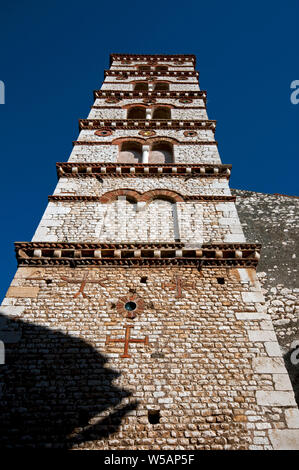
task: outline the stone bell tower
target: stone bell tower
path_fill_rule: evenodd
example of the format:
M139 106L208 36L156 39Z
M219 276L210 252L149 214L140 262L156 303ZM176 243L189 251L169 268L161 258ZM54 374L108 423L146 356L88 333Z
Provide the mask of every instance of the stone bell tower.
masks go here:
M264 449L299 448L298 409L273 328L255 272L260 254L260 245L246 243L229 186L231 165L221 163L214 135L217 122L207 118L206 92L200 90L194 55L151 55L113 54L101 88L94 93L95 100L88 117L79 122L80 132L67 163L57 163L58 183L32 240L15 244L19 267L1 307L1 330L6 356L5 364L0 366L2 410L0 446L58 447L100 449Z

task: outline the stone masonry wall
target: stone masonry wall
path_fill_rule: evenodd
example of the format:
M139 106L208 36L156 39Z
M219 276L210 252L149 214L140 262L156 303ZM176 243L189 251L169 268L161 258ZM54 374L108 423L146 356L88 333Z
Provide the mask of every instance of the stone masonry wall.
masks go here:
M298 228L299 224L299 198L237 190L231 190L237 197L236 204L246 238L250 242L258 241L262 243L261 259L258 266L258 275L265 292L267 310L272 318L274 326L296 394L297 402L299 407L299 366L291 363L290 356L295 342L299 342L299 294L298 268L299 246Z
M102 241L111 242L160 242L175 241L204 243L239 242L245 242L245 238L233 203L193 202L179 202L174 204L168 201L157 199L147 204L140 210L136 204L125 200L118 200L108 203L81 201L73 202L69 201L50 202L33 237L32 241L70 242L74 241L83 242L98 242Z
M19 268L1 308L1 327L12 340L7 346L7 363L0 370L3 387L0 433L1 446L56 447L103 449L271 449L285 440L290 445L295 445L297 412L292 390L280 353L275 346L276 338L253 270L239 269L147 268L74 268L63 267L37 268ZM142 340L139 344L130 342L124 358L124 343L111 341L123 340L127 327L131 338ZM130 319L124 306L127 301L136 301L136 317ZM158 421L156 425L150 423L153 413ZM177 290L179 278L183 290Z

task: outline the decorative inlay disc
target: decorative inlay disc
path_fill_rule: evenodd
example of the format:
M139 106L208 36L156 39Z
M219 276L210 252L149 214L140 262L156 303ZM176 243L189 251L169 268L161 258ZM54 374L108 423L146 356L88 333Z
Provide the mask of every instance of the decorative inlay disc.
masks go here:
M103 129L101 130L96 130L94 134L98 136L104 137L109 136L113 134L113 131L109 129Z
M144 300L136 296L136 294L134 294L119 299L116 305L117 311L123 315L125 317L129 319L133 319L144 310Z
M184 136L189 137L194 137L198 135L196 131L185 131L184 134Z
M145 136L148 137L156 135L156 132L151 130L148 130L144 131L139 131L139 135Z

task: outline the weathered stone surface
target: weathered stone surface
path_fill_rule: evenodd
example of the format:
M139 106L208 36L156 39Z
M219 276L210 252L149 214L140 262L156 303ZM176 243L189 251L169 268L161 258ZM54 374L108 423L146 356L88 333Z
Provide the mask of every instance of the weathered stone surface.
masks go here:
M296 404L293 391L260 391L260 390L256 392L257 404L264 406L270 406L285 407L296 406Z
M267 342L271 341L272 342L276 342L276 336L274 332L270 330L249 330L248 332L249 340L253 342Z
M265 374L282 374L286 372L285 366L282 358L273 358L263 357L259 357L257 358L253 358L252 362L253 366L253 370L254 369L256 373Z
M293 388L288 374L284 373L282 374L273 374L273 378L275 389L276 390L293 390Z
M242 293L242 297L244 302L247 303L261 303L265 301L265 299L262 293L258 291L256 292L248 292Z
M274 450L299 450L299 430L292 430L286 429L284 430L273 430L269 431L270 439L273 446Z
M298 408L291 408L286 410L285 411L285 416L287 424L289 428L295 428L299 429L299 412Z
M35 297L37 296L39 291L39 287L20 287L10 286L6 294L6 297L29 297L27 298Z

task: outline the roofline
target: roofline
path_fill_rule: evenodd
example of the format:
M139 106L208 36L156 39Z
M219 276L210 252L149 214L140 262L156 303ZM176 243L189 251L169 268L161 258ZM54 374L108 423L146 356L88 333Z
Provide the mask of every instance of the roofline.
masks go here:
M123 57L131 57L135 58L139 57L146 58L153 57L157 58L159 57L163 58L165 58L163 57L188 59L194 62L194 66L196 66L196 56L193 54L132 54L126 53L128 54L122 53L111 53L110 56L110 67L114 56Z

